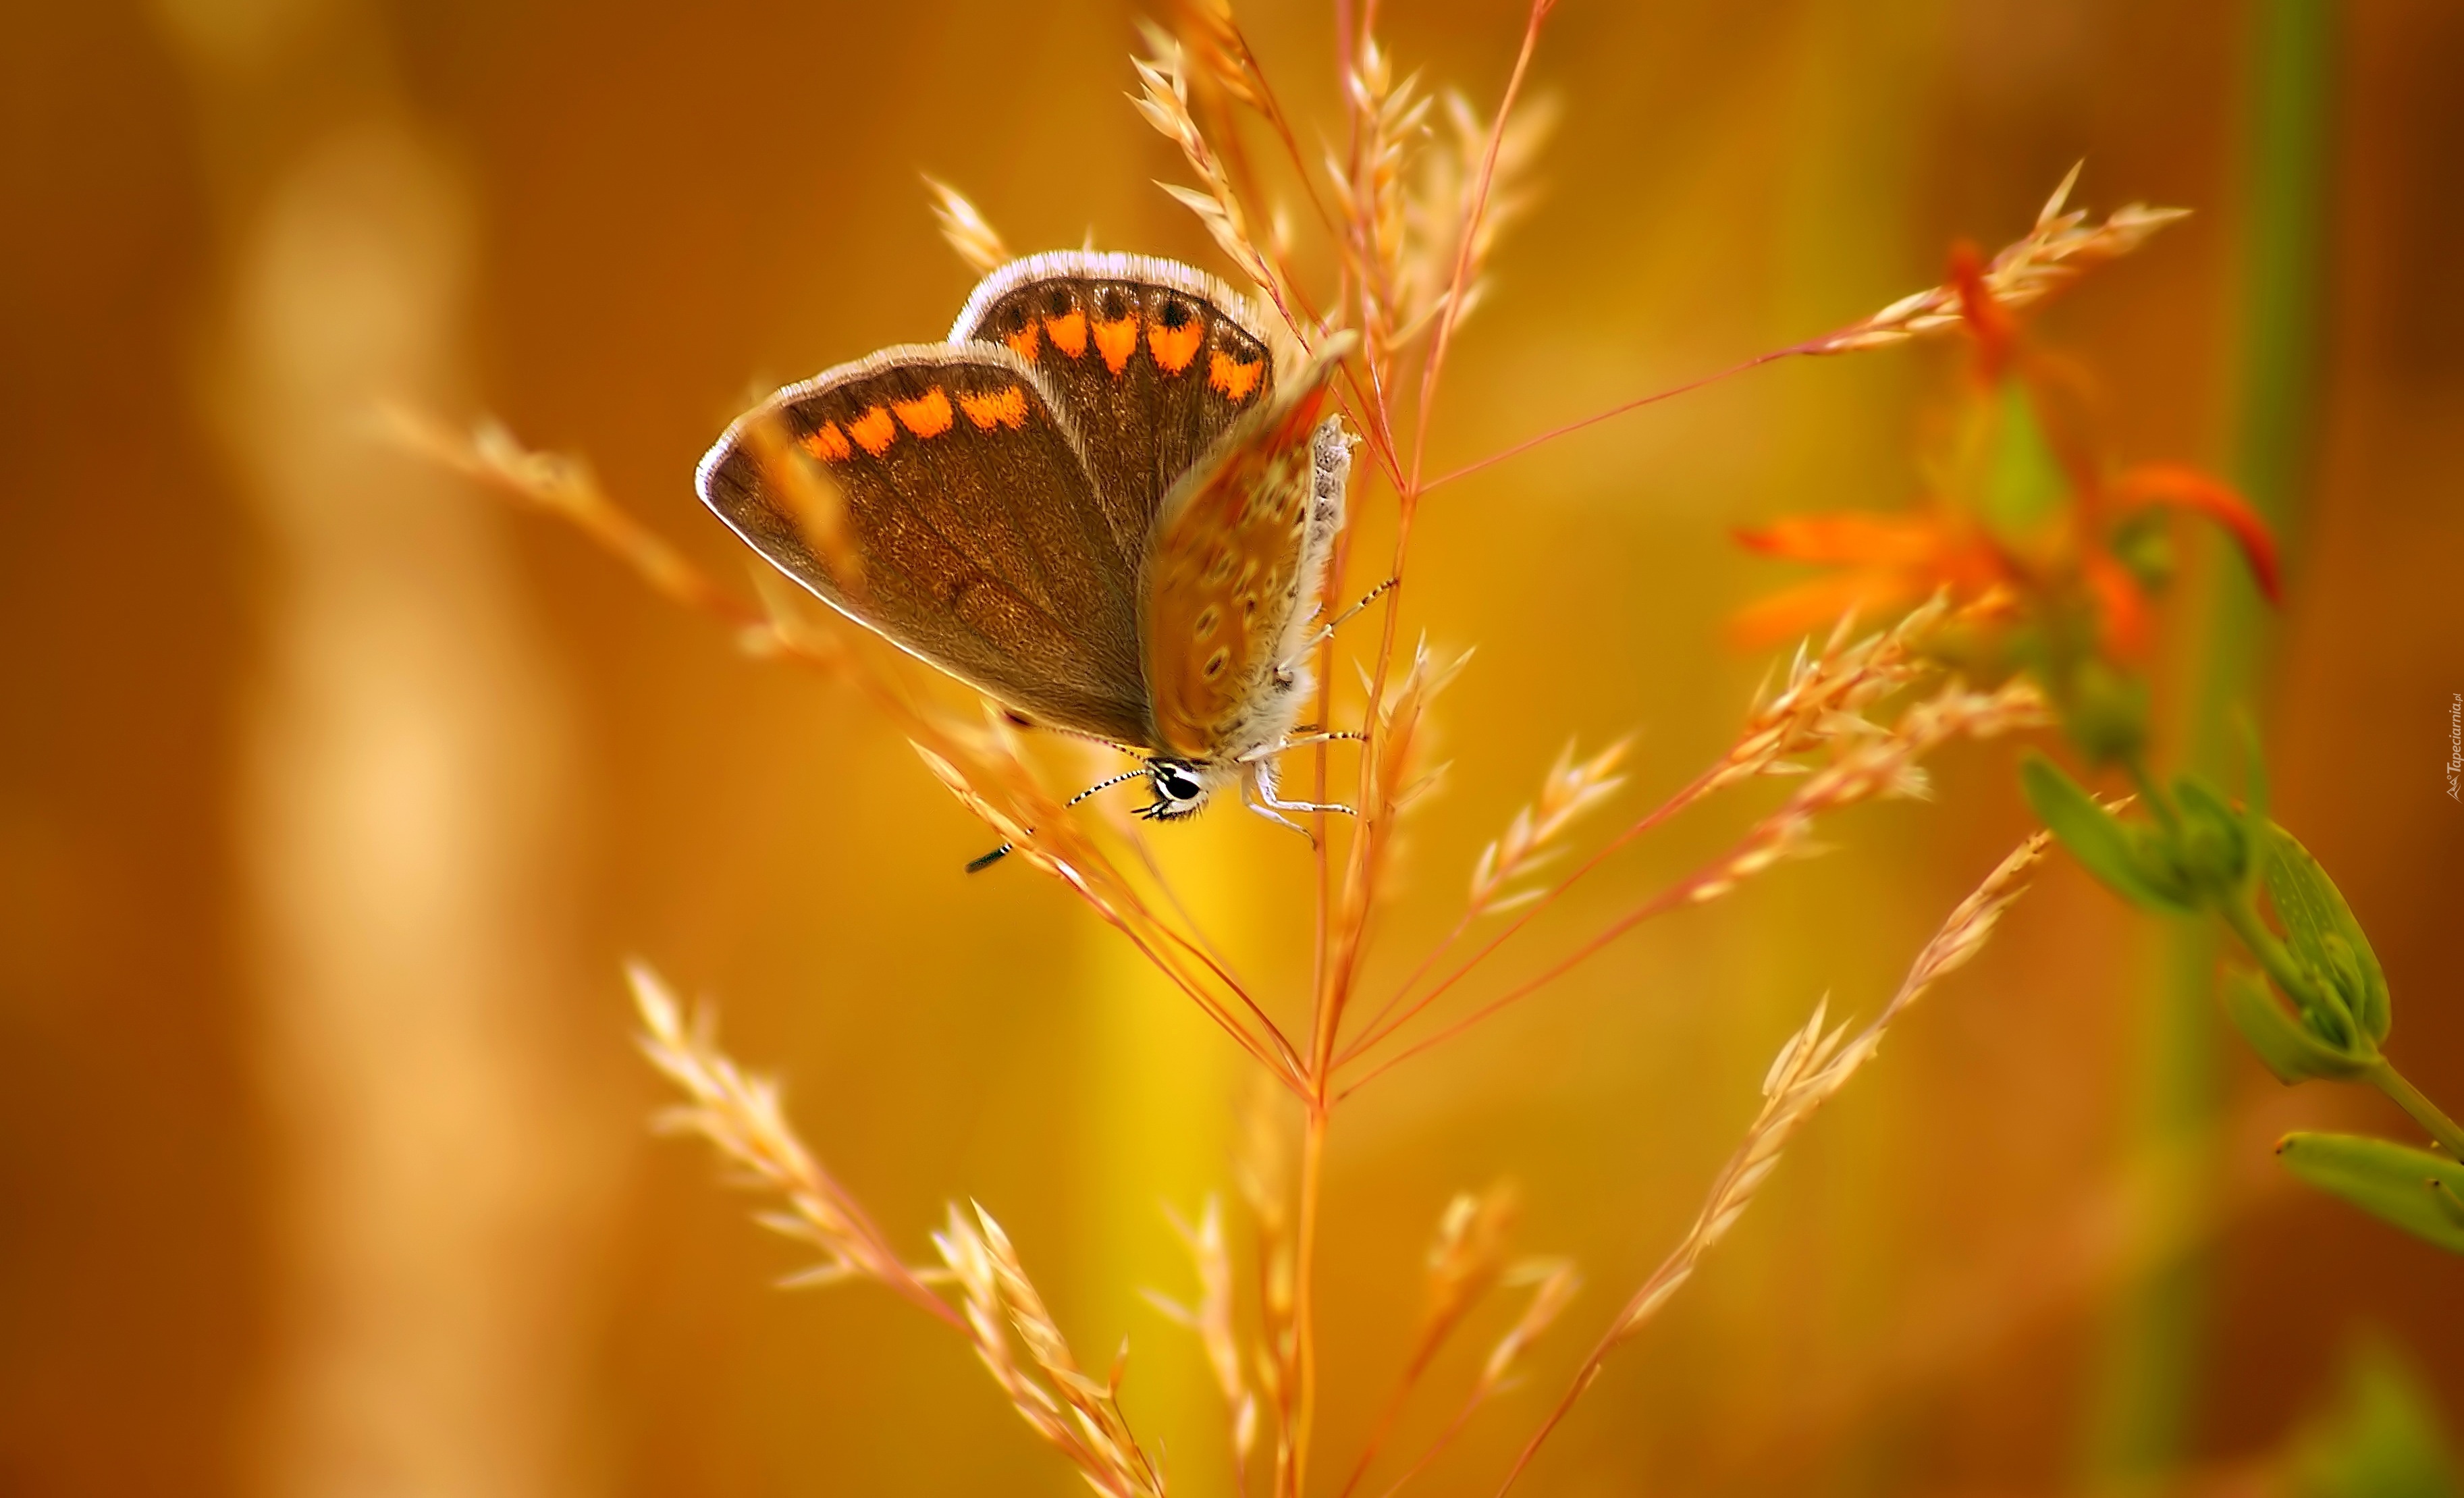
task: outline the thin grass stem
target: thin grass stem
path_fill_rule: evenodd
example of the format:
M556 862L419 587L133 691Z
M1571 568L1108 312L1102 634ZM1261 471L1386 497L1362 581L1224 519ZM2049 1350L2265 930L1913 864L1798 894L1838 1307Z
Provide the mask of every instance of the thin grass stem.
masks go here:
M1468 918L1425 957L1363 1031L1335 1060L1338 1068L1357 1058L1410 1021L1516 936L1577 883L1615 854L1704 797L1716 783L1730 762L1724 760L1621 831L1525 908L1502 931L1401 1015L1381 1023L1468 925Z

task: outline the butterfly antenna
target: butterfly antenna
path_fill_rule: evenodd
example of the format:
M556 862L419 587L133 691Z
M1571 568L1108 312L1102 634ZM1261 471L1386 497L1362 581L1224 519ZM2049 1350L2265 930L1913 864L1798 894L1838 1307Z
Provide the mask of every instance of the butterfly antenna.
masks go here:
M1278 675L1288 672L1291 667L1335 633L1337 629L1397 585L1398 580L1390 578L1379 584L1361 599L1320 628L1288 659L1278 664Z
M1073 807L1100 791L1136 778L1146 772L1142 766L1096 782L1071 797L1065 804L1065 809ZM1015 850L1015 844L1006 842L994 849L970 861L966 866L966 872L974 874L991 867ZM1028 828L1027 835L1031 836L1034 829Z
M1065 809L1072 808L1100 791L1137 778L1148 772L1141 766L1096 782L1069 799L1065 804Z

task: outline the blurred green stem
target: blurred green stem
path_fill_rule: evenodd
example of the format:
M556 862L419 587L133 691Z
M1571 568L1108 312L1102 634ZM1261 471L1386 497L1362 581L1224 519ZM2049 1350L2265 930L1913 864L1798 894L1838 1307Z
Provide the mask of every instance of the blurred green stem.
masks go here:
M2464 1131L2430 1099L2405 1078L2392 1064L2383 1060L2367 1075L2367 1079L2423 1127L2452 1158L2464 1160Z
M2322 288L2338 9L2333 0L2258 0L2247 9L2246 147L2239 173L2243 198L2234 478L2289 554L2314 445ZM2086 1485L2105 1489L2153 1486L2179 1463L2190 1428L2206 1315L2196 1253L2158 1264L2109 1304L2083 1431ZM2204 921L2167 923L2148 964L2130 1149L2148 1158L2180 1161L2156 1197L2164 1213L2201 1219L2209 1210L2221 1070L2213 997L2216 928ZM2183 601L2172 713L2164 728L2184 767L2220 776L2232 755L2231 714L2256 707L2264 673L2264 606L2238 570L2211 565ZM2142 1230L2159 1236L2172 1223L2149 1223Z

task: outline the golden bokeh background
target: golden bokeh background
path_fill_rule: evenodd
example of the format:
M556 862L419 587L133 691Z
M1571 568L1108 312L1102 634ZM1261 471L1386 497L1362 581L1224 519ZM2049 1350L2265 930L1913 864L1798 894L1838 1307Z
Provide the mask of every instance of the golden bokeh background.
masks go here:
M742 559L691 495L693 463L749 393L888 343L939 337L971 279L934 233L918 172L954 182L1019 249L1095 243L1214 262L1198 228L1150 184L1180 166L1129 107L1130 6L165 1L16 9L0 48L0 602L10 691L0 773L0 1492L585 1495L1079 1490L951 1339L876 1290L777 1291L798 1251L748 1223L699 1145L656 1139L619 966L631 954L718 1002L733 1051L781 1075L803 1133L913 1254L949 1199L997 1212L1090 1363L1130 1337L1129 1408L1189 1494L1225 1493L1220 1414L1198 1350L1138 1297L1190 1287L1159 1206L1229 1192L1238 1057L1075 904L1023 867L961 877L984 835L847 692L742 656L583 543L382 444L373 410L393 398L584 456L613 494L726 578ZM1532 85L1562 110L1535 205L1460 343L1436 464L1845 322L1936 278L1953 238L2011 239L2075 159L2085 202L2186 204L2197 215L2065 298L2039 325L2100 374L2118 453L2233 469L2251 452L2254 266L2290 231L2296 314L2313 317L2297 402L2264 419L2297 454L2288 605L2248 638L2282 817L2324 861L2368 927L2397 995L2392 1053L2432 1096L2464 1103L2464 813L2445 796L2448 706L2464 663L2464 13L2439 1L1792 0L1735 6L1567 0L1545 35ZM2371 1094L2277 1087L2199 1003L2167 1002L2168 941L2058 860L1983 960L1946 987L1793 1152L1743 1226L1576 1411L1528 1491L2046 1493L2253 1484L2327 1399L2362 1328L2390 1338L2451 1417L2464 1413L2464 1284L2454 1261L2284 1181L2267 1148L2289 1126L2408 1130ZM1819 995L1870 1013L1936 922L2024 830L2008 743L1947 752L1932 802L1866 807L1826 828L1836 851L1646 929L1508 1017L1365 1091L1337 1117L1330 1188L1320 1491L1331 1491L1402 1356L1424 1242L1451 1192L1517 1179L1527 1249L1575 1257L1591 1287L1532 1369L1417 1490L1485 1493L1597 1327L1681 1230L1752 1108L1765 1061ZM1568 440L1430 499L1406 625L1479 656L1440 708L1450 782L1410 827L1402 899L1380 925L1385 983L1452 917L1466 870L1564 743L1637 733L1629 812L1681 783L1725 745L1765 662L1724 644L1725 618L1790 575L1735 548L1731 527L1786 512L1906 504L1957 371L1954 348L1781 364ZM1305 984L1309 860L1297 838L1227 814L1158 839L1209 924L1269 992ZM1506 961L1518 973L1725 844L1773 793L1766 786L1703 811L1618 862ZM1401 64L1493 101L1521 23L1508 5L1392 6ZM1327 11L1261 2L1243 14L1299 114L1335 131ZM2289 231L2255 209L2288 148L2265 127L2289 88L2324 169ZM1397 1447L1424 1443L1510 1311L1495 1305L1438 1368ZM2192 662L2233 584L2202 550L2166 628Z

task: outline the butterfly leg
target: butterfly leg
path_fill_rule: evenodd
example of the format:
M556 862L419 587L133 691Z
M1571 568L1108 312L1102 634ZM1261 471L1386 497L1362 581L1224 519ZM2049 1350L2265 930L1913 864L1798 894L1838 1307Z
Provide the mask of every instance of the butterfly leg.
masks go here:
M1255 813L1270 821L1309 835L1309 829L1290 820L1284 813L1325 813L1354 815L1353 808L1342 804L1282 800L1279 796L1276 772L1271 760L1261 760L1250 764L1243 782L1243 803Z
M1321 628L1288 658L1276 666L1277 681L1288 681L1297 663L1328 639L1341 627L1397 585L1397 580L1391 578L1382 582L1349 608Z
M1356 815L1354 808L1344 803L1319 803L1304 801L1286 801L1278 799L1266 801L1254 804L1253 809L1268 815L1270 820L1282 820L1271 813L1287 811L1309 813L1325 813L1348 816Z
M1343 731L1306 731L1246 752L1239 757L1239 762L1246 764L1259 762L1287 751L1332 741L1365 741L1366 736L1358 732Z

